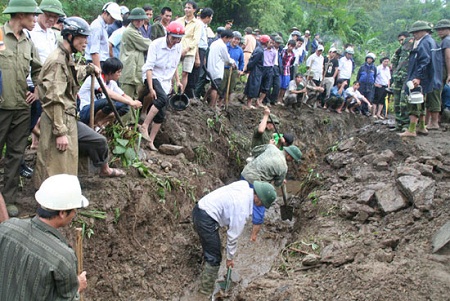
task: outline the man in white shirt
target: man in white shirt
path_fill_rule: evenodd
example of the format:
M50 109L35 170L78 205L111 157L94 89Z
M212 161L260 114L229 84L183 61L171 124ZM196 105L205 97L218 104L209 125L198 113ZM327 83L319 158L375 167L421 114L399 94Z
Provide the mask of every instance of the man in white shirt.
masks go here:
M313 71L314 75L313 79L317 86L321 84L323 74L324 58L322 55L324 48L322 45L319 45L317 49L307 60L306 65L308 69Z
M347 112L349 112L355 115L355 108L361 106L362 102L366 103L368 105L369 109L369 111L372 107L371 103L357 90L360 88L360 83L356 80L351 87L347 88L344 93L344 97L346 101L347 105Z
M377 68L377 74L374 85L375 87L375 91L373 103L374 104L373 109L372 115L374 118L385 119L381 114L385 103L385 99L387 95L387 91L386 89L390 88L391 71L389 67L390 60L388 57L384 57L380 60L381 64Z
M208 77L211 81L214 81L209 89L205 95L210 95L210 101L209 105L215 110L217 110L217 100L222 91L219 91L223 77L225 64L230 65L235 65L234 61L230 56L226 45L233 37L233 32L230 30L224 30L221 34L221 38L213 42L210 47L207 63Z
M353 60L352 60L354 52L353 48L349 47L345 50L344 56L339 59L339 65L338 69L339 69L338 79L348 80L347 81L349 84L352 75L353 69Z
M85 51L85 57L87 62L91 62L95 65L100 68L102 63L103 62L110 57L109 52L109 46L107 29L109 24L112 24L116 20L122 21L121 11L119 5L114 2L108 2L103 6L102 10L102 14L97 17L97 19L92 22L90 26L90 34L88 38L88 44Z
M143 95L145 95L144 99L152 102L150 109L143 123L139 128L143 138L148 141L150 150L157 151L157 149L154 145L154 140L160 128L165 116L165 111L168 95L172 89L172 79L175 79L178 88L178 92L182 94L184 87L179 78L177 71L177 65L179 64L182 52L182 47L180 42L185 32L184 26L177 22L173 22L166 28L167 32L166 37L162 37L155 40L151 43L148 52L146 62L142 68L144 87ZM153 122L150 134L148 133L149 125ZM143 106L146 107L146 102Z
M227 233L226 262L227 267L234 267L234 258L237 247L238 239L242 232L247 221L248 217L252 215L253 205L269 208L276 199L276 192L273 186L267 182L255 181L253 184L254 188L250 188L248 182L241 180L220 188L210 193L199 200L192 212L194 228L199 235L202 246L205 263L201 277L201 284L199 292L208 295L212 293L222 259L221 248L221 243L219 233L219 227L228 227Z

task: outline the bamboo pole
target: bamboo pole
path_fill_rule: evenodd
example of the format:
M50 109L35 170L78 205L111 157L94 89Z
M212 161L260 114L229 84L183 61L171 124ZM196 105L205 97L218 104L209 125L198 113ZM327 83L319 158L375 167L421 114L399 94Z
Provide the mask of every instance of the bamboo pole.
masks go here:
M76 241L75 250L78 262L77 269L77 275L81 274L83 271L83 237L82 228L76 228ZM80 301L84 301L84 297L81 292L80 295Z

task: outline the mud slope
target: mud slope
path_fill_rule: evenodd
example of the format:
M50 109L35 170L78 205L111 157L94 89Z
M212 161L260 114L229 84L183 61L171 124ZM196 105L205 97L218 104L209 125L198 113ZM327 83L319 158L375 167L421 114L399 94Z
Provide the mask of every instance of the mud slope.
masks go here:
M229 300L447 300L450 289L450 261L448 256L431 254L431 237L449 218L449 181L444 170L448 167L449 136L447 131L432 132L428 137L415 139L417 144L401 140L383 124L374 124L366 117L334 114L326 111L307 109L294 111L275 106L272 111L281 119L280 132L293 132L304 156L301 165L289 164L289 189L295 208L293 222L280 221L278 204L272 208L258 241L249 243L250 230L246 229L240 242L233 277L233 287ZM233 102L227 112L216 115L203 104L194 101L185 112L170 112L155 145L170 144L183 146L183 152L177 155L167 155L146 151L146 164L152 175L144 180L133 167L127 170L128 176L120 179L102 179L85 172L80 175L84 193L91 201L91 208L107 212L106 220L82 217L86 228L93 231L92 237L84 239L84 266L88 273L88 286L84 300L208 300L195 294L201 267L200 244L190 221L190 213L196 200L213 189L237 179L248 155L252 132L262 116L262 111L244 110L238 102ZM425 166L416 167L423 176L435 181L434 203L425 210L417 209L407 200L403 209L387 214L379 207L376 193L388 185L397 185L397 167L417 163ZM29 181L25 181L22 196L25 209L31 213L35 208ZM356 201L373 190L366 203ZM67 235L73 238L73 230L68 230ZM226 272L222 266L221 275Z

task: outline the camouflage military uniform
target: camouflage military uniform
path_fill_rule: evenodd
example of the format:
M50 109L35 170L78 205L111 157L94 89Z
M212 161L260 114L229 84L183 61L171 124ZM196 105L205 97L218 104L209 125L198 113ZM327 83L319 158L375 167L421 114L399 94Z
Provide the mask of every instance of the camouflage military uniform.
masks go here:
M412 49L414 40L413 38L406 38L401 47L396 51L392 59L393 72L391 89L393 90L394 100L394 106L396 125L396 129L401 129L408 126L409 122L409 113L407 109L407 97L405 91L405 87L407 75L408 67L409 54Z

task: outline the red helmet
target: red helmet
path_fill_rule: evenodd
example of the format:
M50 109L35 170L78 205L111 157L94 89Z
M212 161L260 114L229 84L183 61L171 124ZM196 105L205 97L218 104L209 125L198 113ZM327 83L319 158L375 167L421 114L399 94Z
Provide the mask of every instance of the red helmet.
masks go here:
M267 35L261 35L259 41L264 44L268 43L270 39L271 38Z
M184 35L185 31L185 27L181 24L177 22L171 22L166 28L168 34L171 34L173 37L178 38L182 38Z

